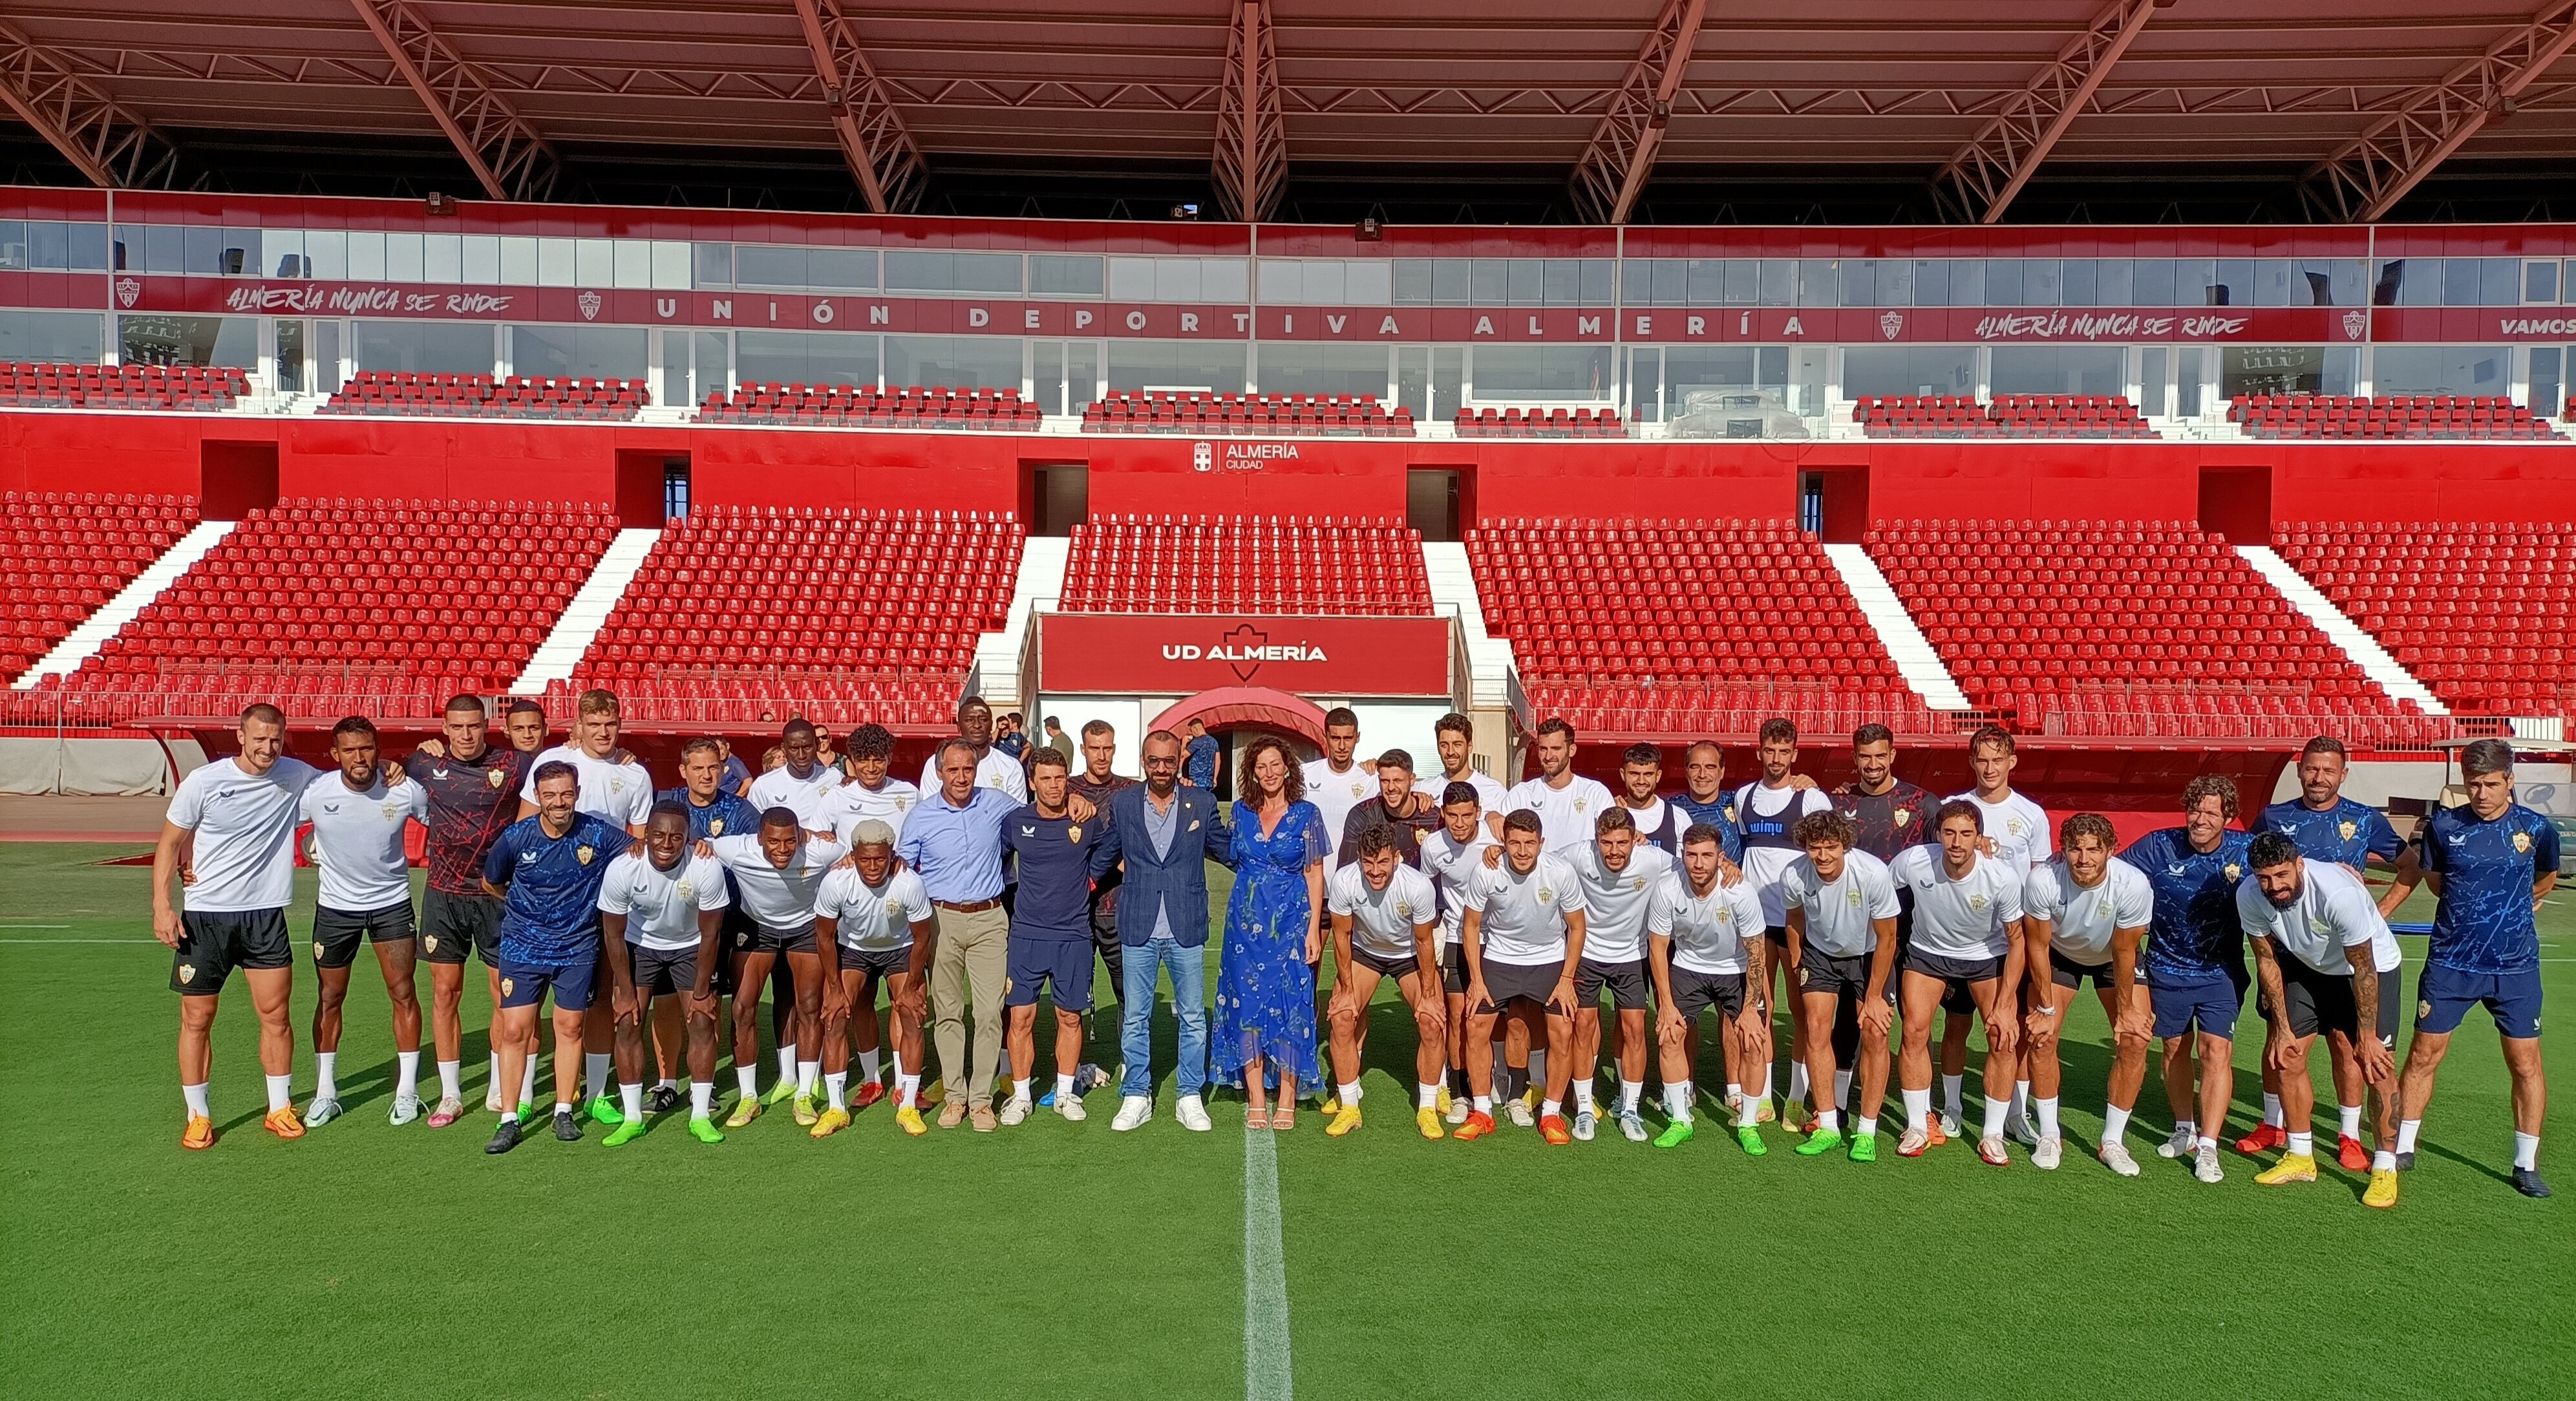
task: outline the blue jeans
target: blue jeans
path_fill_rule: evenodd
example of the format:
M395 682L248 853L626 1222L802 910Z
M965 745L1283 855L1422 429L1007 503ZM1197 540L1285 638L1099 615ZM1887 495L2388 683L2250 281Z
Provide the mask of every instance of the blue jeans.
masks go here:
M1150 1097L1152 1091L1151 1028L1159 970L1170 969L1178 1031L1177 1093L1184 1097L1201 1095L1206 1080L1208 1024L1205 990L1205 948L1182 947L1169 938L1158 938L1140 946L1129 946L1124 958L1122 1012L1123 1097Z

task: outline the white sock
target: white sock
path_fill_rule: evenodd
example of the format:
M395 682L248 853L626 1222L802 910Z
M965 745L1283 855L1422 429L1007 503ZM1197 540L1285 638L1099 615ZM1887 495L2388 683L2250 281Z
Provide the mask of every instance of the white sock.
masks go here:
M846 1095L847 1072L826 1073L823 1078L830 1108L847 1111Z
M1877 1131L1878 1119L1875 1114L1858 1117L1854 1136L1864 1138L1874 1138Z
M487 1085L497 1086L499 1082L500 1059L496 1051L488 1057Z
M1619 1112L1623 1115L1635 1115L1638 1111L1644 1087L1644 1081L1631 1081L1621 1080L1620 1087Z
M461 1061L441 1060L435 1064L440 1079L442 1098L461 1098Z
M269 1075L265 1079L270 1113L288 1108L291 1102L291 1075Z
M2204 1135L2198 1135L2194 1141L2196 1150L2207 1150L2214 1151L2216 1146L2215 1138Z
M1024 1078L1015 1078L1012 1082L1013 1086L1012 1099L1026 1103L1031 1100L1031 1080Z
M629 1083L620 1081L619 1088L621 1106L628 1121L640 1120L643 1116L643 1103L644 1087L641 1082Z
M2270 1093L2263 1094L2262 1124L2269 1127L2280 1128L2284 1125L2282 1102L2279 1095Z
M1834 1103L1839 1110L1849 1104L1853 1074L1852 1070L1842 1069L1835 1072L1835 1090Z
M2400 1155L2415 1152L2421 1125L2420 1120L2404 1120L2400 1122L2397 1143L2394 1151Z
M1774 1068L1767 1063L1762 1068L1758 1090L1758 1097L1767 1102L1772 1098L1774 1089Z
M792 1043L780 1046L777 1050L780 1079L793 1079L797 1073L797 1047Z
M920 1078L918 1074L903 1073L897 1075L898 1101L898 1108L908 1105L917 1109L919 1104Z
M2015 1082L2011 1111L2011 1122L2026 1124L2029 1118L2032 1095L2031 1080L2020 1079Z
M2034 1099L2039 1138L2046 1140L2057 1140L2060 1136L2059 1111L2059 1100L2055 1096Z
M876 1050L868 1050L857 1053L863 1079L867 1082L877 1082L880 1076L880 1052Z
M820 1069L820 1061L800 1061L796 1062L795 1073L798 1096L810 1097L814 1089Z
M1742 1086L1740 1082L1727 1082L1725 1086L1725 1098L1731 1102L1740 1099L1742 1095Z
M1999 1099L1990 1096L1985 1099L1984 1137L2001 1137L2010 1107L2009 1098Z
M208 1083L182 1086L183 1100L190 1117L211 1117L208 1101Z
M1829 1108L1820 1112L1817 1116L1816 1128L1820 1131L1830 1132L1839 1130L1839 1112L1835 1109Z
M336 1052L317 1052L315 1056L316 1070L316 1099L336 1099Z
M1438 1103L1439 1081L1417 1083L1418 1107L1422 1109L1435 1109Z
M1594 1082L1588 1078L1577 1080L1573 1087L1573 1092L1578 1112L1591 1112L1595 1109L1594 1096Z
M714 1088L711 1083L692 1080L690 1084L691 1112L693 1118L707 1118L711 1116Z
M2106 1105L2102 1138L2103 1144L2116 1144L2122 1141L2131 1113L2129 1109Z
M757 1066L737 1066L738 1083L740 1096L747 1100L757 1098Z
M1900 1091L1907 1119L1908 1131L1925 1130L1930 1113L1931 1095L1929 1089L1919 1090L1909 1088Z
M2374 1151L2371 1171L2376 1172L2392 1172L2396 1170L2396 1155L2392 1150Z
M2296 1156L2312 1156L2314 1149L2313 1132L2292 1131L2287 1133L2287 1153Z
M1490 1118L1493 1106L1491 1095L1480 1095L1471 1096L1471 1108L1473 1112L1485 1114Z
M2539 1142L2539 1135L2516 1132L2514 1136L2514 1166L2518 1169L2536 1171L2536 1158Z
M1679 1122L1689 1122L1692 1117L1692 1088L1689 1081L1665 1085L1665 1097L1667 1112L1672 1119Z
M1964 1075L1951 1075L1945 1074L1940 1077L1945 1116L1957 1121L1964 1118L1963 1093Z
M1540 1112L1542 1118L1558 1116L1562 1114L1562 1101L1552 1098L1543 1098Z
M396 1091L397 1098L417 1098L419 1050L397 1051L398 1077Z
M612 1066L612 1056L604 1053L586 1053L584 1057L585 1075L585 1099L596 1099L606 1093Z
M1065 1102L1076 1097L1075 1088L1075 1075L1060 1073L1056 1076L1055 1093L1059 1107ZM1346 1096L1346 1103L1355 1101L1356 1093Z
M661 1091L676 1090L678 1083L676 1077L664 1076L656 1080L656 1089Z
M1804 1061L1793 1061L1790 1068L1788 1100L1802 1102L1809 1098L1810 1088L1810 1078L1808 1069Z
M538 1059L537 1054L532 1050L523 1063L523 1073L518 1102L523 1105L533 1103Z
M2363 1106L2353 1105L2339 1105L2339 1134L2343 1137L2359 1138Z

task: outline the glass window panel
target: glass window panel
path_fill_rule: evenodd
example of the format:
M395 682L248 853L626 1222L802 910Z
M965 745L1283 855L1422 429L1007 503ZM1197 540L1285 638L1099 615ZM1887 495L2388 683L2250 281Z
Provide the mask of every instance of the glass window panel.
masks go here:
M0 311L0 362L80 364L91 365L101 364L104 338L103 317L97 313L33 311Z
M220 250L225 240L225 231L217 228L191 225L179 229L182 249L180 271L191 276L217 275L224 271L219 262ZM46 265L59 266L62 258L58 255L47 260Z
M612 241L604 238L581 238L573 241L575 253L574 270L575 285L586 287L600 287L612 285L615 274L615 261Z
M885 375L888 385L961 388L1023 388L1022 341L1015 337L923 337L887 336L884 343Z
M1510 259L1508 265L1507 305L1516 306L1536 306L1542 304L1544 276L1543 260L1531 259Z
M1793 259L1765 259L1760 261L1758 293L1759 304L1771 307L1783 307L1796 305L1797 263Z
M1987 304L1986 261L1981 259L1949 259L1946 264L1948 281L1947 305L1955 307L1979 307Z
M1573 259L1549 259L1544 261L1543 294L1544 304L1551 306L1574 306L1580 303L1581 275L1578 261Z
M1365 395L1382 399L1388 394L1388 359L1390 348L1384 345L1347 345L1268 342L1256 347L1256 388L1263 394Z
M1756 302L1760 266L1757 260L1743 259L1729 259L1724 262L1724 303L1734 306L1750 306Z
M2323 387L2324 393L2349 395L2358 393L2361 347L2352 345L2326 348Z
M1404 306L1430 305L1433 299L1434 278L1431 259L1394 259L1391 265L1391 290L1393 304Z
M2022 304L2037 307L2054 307L2063 304L2062 262L2054 258L2032 258L2023 260Z
M806 283L806 250L802 248L759 245L739 245L735 253L736 285L747 288L801 289Z
M1833 261L1824 259L1801 259L1799 263L1799 281L1797 304L1806 307L1832 307L1837 305L1837 270Z
M356 369L461 374L493 374L495 366L493 326L484 323L452 322L353 321L352 350Z
M744 330L736 334L737 376L745 384L799 384L829 386L874 387L879 383L879 338L875 335Z
M1846 259L1841 262L1841 288L1840 305L1847 307L1868 307L1878 305L1877 292L1877 261L1868 259Z
M1108 295L1115 300L1131 302L1152 301L1154 293L1153 259L1114 257L1108 260Z
M2096 279L2095 305L2106 307L2127 307L2137 305L2135 281L2136 265L2131 259L2093 259Z
M692 337L694 344L695 380L701 399L708 393L732 387L729 334L721 331L698 331Z
M1723 304L1724 295L1724 268L1721 259L1693 259L1684 264L1686 271L1686 289L1681 305L1713 307Z
M157 274L176 274L184 271L181 231L177 226L151 225L144 228L144 271ZM40 226L31 226L31 242L37 237Z
M2531 365L2526 406L2538 417L2555 417L2563 411L2565 400L2562 376L2563 356L2559 347L2534 347L2530 353Z
M2287 288L2287 304L2293 306L2335 306L2332 267L2329 260L2297 260L2291 264L2291 274Z
M2307 303L2307 293L2304 285L2294 291L2291 285L2293 265L2288 259L2266 259L2255 262L2254 306L2275 307Z
M1907 259L1875 259L1876 295L1880 305L1895 307L1915 305L1914 263Z
M2487 306L2511 306L2520 304L2521 278L2521 261L2515 258L2479 259L2481 274L2481 304Z
M2256 263L2250 259L2215 260L2216 280L2208 305L2242 307L2255 305L2254 276Z
M576 266L574 240L566 238L539 237L538 241L538 285L565 287L576 285Z
M2068 307L2090 307L2107 304L2098 300L2096 261L2089 259L2067 259L2061 264L2061 304Z
M348 235L348 278L353 281L381 281L386 275L385 235L379 231L351 231Z
M1926 307L1949 306L1949 279L1950 261L1941 259L1920 259L1914 261L1911 273L1914 290L1913 305Z
M1856 345L1845 349L1842 393L1847 399L1866 395L1973 394L1976 387L1976 351L1974 346L1878 346Z
M422 246L422 281L439 284L455 284L463 280L463 240L461 236L449 234L424 235Z
M698 243L691 245L694 282L697 287L719 289L733 287L733 245L725 243Z
M2176 292L2182 306L2219 306L2216 276L2216 262L2212 259L2177 259L2176 264Z
M424 280L424 239L419 233L385 233L385 277L390 281L405 283L418 283Z
M2133 261L2133 305L2144 307L2171 307L2180 305L2175 263L2168 259L2141 259Z
M2373 389L2376 394L2435 394L2500 395L2508 392L2511 348L2500 346L2433 346L2381 344L2375 348Z
M1248 260L1239 258L1200 259L1202 299L1209 302L1239 304L1249 301Z
M1392 303L1391 264L1382 258L1344 261L1345 297L1346 304L1357 306L1384 306Z
M2220 349L2220 393L2223 398L2256 394L2325 393L2325 348L2316 346L2229 346Z
M2206 347L2185 346L2175 348L2175 415L2192 418L2202 413L2206 387L2203 370Z
M2016 393L2118 395L2126 392L2126 348L2122 346L2060 345L2056 346L1997 346L1992 349L1990 368L1991 393Z
M1303 303L1304 269L1302 263L1292 260L1263 259L1258 266L1258 299L1262 304L1291 305Z
M2374 305L2399 305L2405 293L2406 259L2388 260L2378 260L2374 271L2372 301Z
M1023 257L1017 254L981 253L960 253L955 255L956 291L1017 296L1024 291Z
M501 241L497 236L478 235L464 237L461 246L461 281L475 285L495 285L501 282Z
M1684 260L1654 260L1650 263L1652 283L1646 304L1656 306L1680 306L1688 303L1690 265Z
M1985 305L2007 307L2025 305L2023 294L2023 261L2018 259L1989 259L1984 261L1986 281Z
M623 289L641 289L650 287L650 246L645 241L632 239L611 240L613 286Z
M1112 340L1108 344L1107 390L1132 392L1152 388L1188 389L1218 393L1242 393L1246 384L1246 345L1241 342L1181 342Z
M285 278L302 278L307 276L304 254L304 238L301 230L271 230L264 233L261 240L261 268L267 276Z
M17 220L0 221L0 269L15 270L27 270L35 266L33 243L29 232L30 224ZM68 246L64 253L68 261Z
M1156 261L1156 300L1164 302L1197 302L1201 296L1201 265L1199 260L1188 258L1163 258Z
M1605 308L1613 303L1616 262L1610 259L1587 259L1581 261L1581 305Z
M343 231L307 231L305 242L305 255L310 264L309 276L321 280L345 280L347 276L347 237Z
M1307 260L1303 272L1303 302L1312 305L1339 305L1345 302L1346 278L1344 264L1338 260Z
M650 284L654 289L685 290L691 286L690 268L691 248L685 241L657 240L650 243Z
M1105 290L1105 263L1102 257L1073 255L1031 255L1029 262L1030 292L1039 295L1099 297Z
M257 317L121 316L119 323L122 361L127 364L174 366L216 366L255 369L258 363Z
M2533 304L2552 304L2558 301L2557 289L2559 266L2556 262L2530 262L2526 267L2526 278L2523 301Z
M2363 259L2337 259L2330 264L2330 281L2334 306L2360 306L2366 303L2367 265Z
M1505 260L1480 258L1469 260L1471 284L1469 294L1471 305L1493 307L1507 304L1507 265Z
M2562 301L2571 304L2576 304L2576 259L2568 259L2562 266L2560 284Z
M959 255L943 251L887 250L884 261L884 273L887 290L940 292L956 290L958 277L956 262Z
M500 279L503 285L520 286L539 285L540 256L539 239L527 236L501 236L500 241Z
M104 270L107 265L107 226L102 223L75 223L68 225L69 245L68 269L76 270Z
M2480 306L2481 260L2466 258L2442 259L2442 304L2450 306Z
M816 290L861 291L875 288L878 283L878 255L876 250L817 247L805 249L804 286Z
M1469 305L1472 293L1472 264L1470 260L1458 259L1434 259L1433 264L1434 286L1434 300L1437 305Z
M1610 346L1481 345L1474 347L1469 370L1472 377L1472 397L1482 400L1605 400L1611 393Z
M646 328L554 325L521 325L509 327L512 372L519 375L568 376L596 378L643 379L649 374L648 333Z

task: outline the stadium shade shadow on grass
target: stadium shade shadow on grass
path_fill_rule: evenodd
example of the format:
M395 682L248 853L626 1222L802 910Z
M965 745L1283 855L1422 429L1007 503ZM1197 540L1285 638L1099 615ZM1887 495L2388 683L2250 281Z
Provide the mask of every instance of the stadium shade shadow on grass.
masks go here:
M902 1138L883 1105L817 1144L780 1109L709 1149L671 1118L621 1150L536 1137L505 1159L482 1155L485 997L476 973L466 995L468 1116L446 1131L384 1123L393 1070L381 981L361 954L340 1062L348 1117L289 1145L263 1134L254 1021L238 979L217 1027L215 1150L179 1150L167 952L148 938L148 870L95 865L133 847L0 844L1 1353L22 1396L389 1397L1017 1396L1222 1397L1244 1392L1245 1155L1239 1098L1216 1101L1217 1133L1189 1135L1171 1121L1168 1070L1149 1126L1113 1136L1109 1090L1079 1126L1042 1111L1018 1131ZM2505 1081L2491 1027L2475 1016L2460 1035L2399 1210L2362 1209L2358 1177L2329 1167L2314 1187L2262 1190L2231 1151L2226 1184L2206 1188L2150 1151L2169 1123L2152 1076L2129 1140L2147 1173L2121 1182L2090 1160L2108 1039L2089 991L2070 1031L2067 1164L2055 1174L1983 1167L1962 1142L1915 1161L1800 1160L1775 1129L1769 1158L1746 1160L1706 1108L1698 1140L1667 1153L1616 1138L1555 1150L1517 1129L1476 1145L1418 1139L1409 1116L1413 1026L1388 987L1374 1009L1364 1129L1333 1142L1311 1110L1276 1146L1295 1388L1307 1396L1802 1395L2047 1396L2284 1385L2385 1395L2565 1396L2576 1373L2576 1217L2512 1193ZM296 1103L311 1093L309 949L298 943ZM2554 1110L2542 1162L2576 1193L2576 1115ZM2576 923L2565 900L2544 914L2544 958L2570 960ZM2251 1121L2260 1041L2247 1018L2236 1132ZM2548 1057L2565 1105L2576 1071L2553 1032ZM2543 965L2552 1000L2576 997L2567 960ZM309 928L310 872L301 872L295 931Z

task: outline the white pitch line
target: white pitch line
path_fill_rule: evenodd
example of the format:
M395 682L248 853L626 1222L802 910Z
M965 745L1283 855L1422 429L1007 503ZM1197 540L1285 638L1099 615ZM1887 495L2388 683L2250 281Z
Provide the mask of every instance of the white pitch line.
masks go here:
M1247 1401L1290 1401L1294 1393L1275 1142L1271 1131L1247 1129L1245 1135L1244 1351Z

